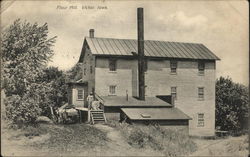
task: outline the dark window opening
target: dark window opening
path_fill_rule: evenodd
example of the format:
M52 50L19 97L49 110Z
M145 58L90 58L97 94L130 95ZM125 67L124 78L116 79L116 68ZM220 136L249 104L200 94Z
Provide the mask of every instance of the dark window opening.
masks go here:
M90 68L90 72L92 75L93 70L91 65Z
M205 63L203 62L198 62L198 71L200 75L203 75L205 72Z
M170 61L170 65L171 71L172 74L176 74L177 72L177 61Z
M84 75L86 75L86 68L84 68Z
M112 59L110 59L109 62L109 70L112 71L116 71L116 67L117 69L116 65L117 66L116 64L116 60Z

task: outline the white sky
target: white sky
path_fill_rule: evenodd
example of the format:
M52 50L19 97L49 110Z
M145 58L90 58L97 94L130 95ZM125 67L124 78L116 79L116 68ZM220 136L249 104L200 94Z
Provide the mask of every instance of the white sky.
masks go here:
M20 18L32 22L37 22L40 24L48 23L50 36L58 36L57 40L53 49L55 54L50 65L56 66L64 70L71 68L77 62L80 55L84 37L89 35L88 31L91 28L95 29L95 37L101 37L120 38L137 39L137 34L136 7L144 7L144 15L145 39L184 42L191 42L202 43L206 46L222 60L217 62L217 77L222 76L230 76L233 80L248 85L249 48L248 15L248 5L247 1L149 1L71 1L67 1L16 1L1 14L1 26L5 27L12 23L16 19ZM89 10L83 10L81 6L93 6L96 8L99 6L107 6L108 10L99 10L95 9ZM78 8L74 10L65 9L67 10L57 9L57 5L65 6L76 5Z

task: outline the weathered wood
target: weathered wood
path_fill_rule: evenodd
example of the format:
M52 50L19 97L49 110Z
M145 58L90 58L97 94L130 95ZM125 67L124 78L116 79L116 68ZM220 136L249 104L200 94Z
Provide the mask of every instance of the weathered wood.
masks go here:
M144 66L144 34L144 30L143 13L143 8L137 8L137 12L138 28L138 71L139 89L139 99L141 100L145 100L145 83Z

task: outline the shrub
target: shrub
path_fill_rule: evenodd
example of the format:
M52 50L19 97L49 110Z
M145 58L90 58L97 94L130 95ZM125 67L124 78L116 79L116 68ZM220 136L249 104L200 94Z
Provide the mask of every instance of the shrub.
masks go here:
M163 152L166 156L175 156L186 155L190 153L195 151L197 148L196 144L190 139L187 133L183 130L162 128L161 126L153 125L144 126L140 125L130 125L126 123L120 123L119 125L115 125L117 129L119 129L125 137L128 143L134 147L143 148L150 148L159 151ZM117 123L112 123L115 124Z
M28 96L21 97L17 95L13 95L9 97L8 96L5 100L6 108L7 112L6 113L7 118L11 120L14 125L18 125L19 127L23 124L34 123L41 111L36 100L35 100L31 97L26 97Z

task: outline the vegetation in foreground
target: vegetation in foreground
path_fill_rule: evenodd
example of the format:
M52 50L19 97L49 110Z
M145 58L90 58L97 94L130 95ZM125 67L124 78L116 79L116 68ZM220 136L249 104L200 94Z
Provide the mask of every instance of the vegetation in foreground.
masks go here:
M106 133L90 125L84 124L59 125L51 124L39 124L36 126L31 126L23 127L20 129L15 129L5 128L5 133L3 134L9 135L7 134L12 133L9 137L6 141L20 141L19 144L21 146L25 149L31 151L39 153L45 153L44 155L50 154L51 155L67 155L81 153L89 153L85 150L91 150L97 147L105 147L106 143L108 139ZM29 155L28 153L23 155Z
M159 151L163 152L166 156L171 156L169 157L176 156L187 155L195 151L197 148L196 144L189 137L183 130L167 129L161 127L156 125L150 125L146 126L138 125L130 125L126 123L119 123L116 121L109 121L108 125L119 130L124 137L131 146L139 148L148 148Z

